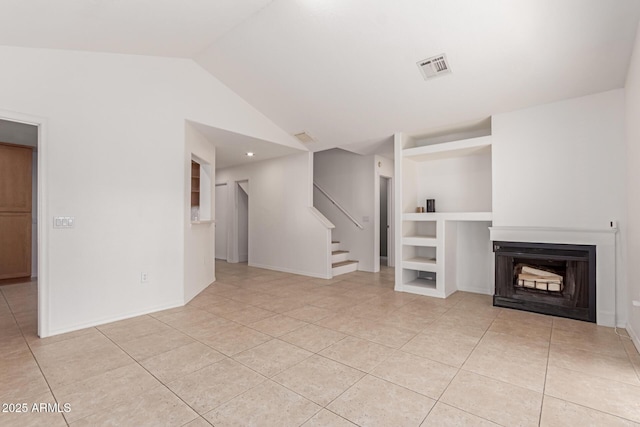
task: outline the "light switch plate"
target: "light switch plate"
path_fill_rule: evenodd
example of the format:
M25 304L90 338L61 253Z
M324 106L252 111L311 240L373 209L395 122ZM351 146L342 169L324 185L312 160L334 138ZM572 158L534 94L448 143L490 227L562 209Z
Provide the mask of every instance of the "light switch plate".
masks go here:
M74 228L75 222L75 217L71 217L67 216L64 217L60 216L56 216L53 220L53 228Z

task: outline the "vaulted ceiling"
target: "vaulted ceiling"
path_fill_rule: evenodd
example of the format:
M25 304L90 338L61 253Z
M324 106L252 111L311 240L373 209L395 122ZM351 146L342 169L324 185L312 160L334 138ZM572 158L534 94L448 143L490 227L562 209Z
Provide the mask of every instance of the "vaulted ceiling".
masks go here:
M183 57L192 58L290 134L306 131L317 141L308 145L313 151L339 146L378 146L396 131L417 132L485 119L492 114L623 87L640 14L640 0L183 0L4 0L0 17L0 44L23 46ZM425 82L415 62L445 52L453 73Z

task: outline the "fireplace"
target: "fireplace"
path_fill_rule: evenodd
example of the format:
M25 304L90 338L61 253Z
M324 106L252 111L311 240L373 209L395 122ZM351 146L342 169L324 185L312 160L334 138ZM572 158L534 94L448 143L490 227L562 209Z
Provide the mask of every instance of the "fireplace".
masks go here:
M493 300L494 306L511 308L593 322L596 322L596 246L588 245L554 244L498 241L493 241L493 248L495 255L495 292Z

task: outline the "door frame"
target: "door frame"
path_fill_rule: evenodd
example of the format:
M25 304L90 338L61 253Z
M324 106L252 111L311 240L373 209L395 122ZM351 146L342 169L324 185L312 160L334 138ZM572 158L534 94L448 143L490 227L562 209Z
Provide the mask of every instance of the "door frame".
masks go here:
M48 217L47 203L48 197L47 179L48 175L48 142L47 138L48 122L46 118L38 116L10 111L0 110L0 119L32 125L38 127L38 135L37 148L38 152L37 161L37 239L38 266L37 268L38 294L37 316L38 320L38 336L44 338L50 335L49 288L49 270Z

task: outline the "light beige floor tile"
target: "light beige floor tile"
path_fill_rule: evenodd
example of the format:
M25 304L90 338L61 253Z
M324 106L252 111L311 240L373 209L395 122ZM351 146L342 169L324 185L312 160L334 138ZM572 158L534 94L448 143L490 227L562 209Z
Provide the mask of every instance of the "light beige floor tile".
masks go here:
M416 299L409 302L398 309L397 312L404 313L420 317L432 319L438 318L448 311L451 307L447 307L432 299Z
M287 316L300 320L313 323L334 314L332 311L318 307L310 305L305 305L305 306L292 310L283 313Z
M0 403L23 402L28 398L48 392L49 388L46 381L33 357L29 352L21 353L10 359L5 359L1 364L2 371L0 383Z
M141 426L181 426L197 418L197 414L164 386L160 386L137 396L125 402L98 413L91 415L71 425L76 426L88 426L107 425L136 427Z
M131 363L132 358L105 337L99 336L86 338L83 336L76 338L33 349L36 358L50 386L55 388L89 378L126 365Z
M448 311L433 322L428 328L434 328L447 327L468 330L475 329L483 332L489 329L489 328L495 319L495 316L478 316L472 313L462 309L457 309L456 306Z
M184 425L183 427L211 427L212 425L202 417L200 417Z
M360 325L358 325L348 332L352 335L390 347L395 348L399 348L411 340L417 333L402 329L401 329L367 319Z
M298 364L276 375L273 380L296 392L308 399L324 407L366 374L362 372L321 356L314 355Z
M496 318L505 321L509 321L515 324L523 324L528 326L541 327L553 327L553 317L551 316L512 309L503 309Z
M273 338L249 328L239 325L235 325L227 328L210 336L199 339L201 342L214 348L227 356L231 356L261 344Z
M62 413L65 409L62 403L56 408L56 401L50 391L29 399L18 400L17 402L26 404L26 408L21 405L20 412L15 412L15 409L8 412L0 412L0 424L4 427L63 427L67 425ZM16 401L10 401L2 400L3 403L16 403ZM49 407L40 405L53 405ZM27 412L22 412L24 408ZM3 408L9 410L10 408Z
M582 330L576 329L572 330L558 329L554 328L552 332L551 343L556 344L563 344L574 348L608 355L622 358L626 358L627 354L624 348L624 345L619 337L615 333L608 331L612 328Z
M435 403L435 401L424 396L383 380L370 376L366 376L329 405L327 409L359 425L374 426L418 426L425 418Z
M280 372L298 363L312 355L312 353L278 339L274 339L265 343L240 353L234 356L235 360L268 377L271 377Z
M342 295L337 296L330 296L322 298L312 302L311 305L318 307L327 309L333 311L342 311L353 306L358 304L362 302L362 301L355 297L351 297L347 298Z
M310 420L303 424L303 427L356 427L356 425L332 412L325 409L323 409L310 419Z
M346 335L340 332L318 326L317 325L309 324L284 335L279 338L290 343L314 353L316 353L343 339Z
M271 311L265 310L258 307L252 306L248 306L240 310L235 311L228 313L220 314L225 318L236 322L245 325L245 326L260 320L268 318L276 315L276 313Z
M547 359L546 355L542 358L534 356L517 354L517 352L510 352L507 347L502 351L489 347L483 346L481 342L472 353L464 364L462 369L495 379L542 393L544 389L545 378L547 366Z
M545 394L614 415L640 423L640 387L596 377L579 372L550 366L548 369Z
M100 331L110 339L119 344L127 341L136 340L148 335L165 332L172 329L170 326L150 316L140 316L97 327Z
M391 314L377 319L380 323L403 329L409 331L417 333L424 330L439 317L437 316L429 317L421 316L417 316L407 313L401 312L397 310Z
M290 297L282 298L274 296L272 300L267 301L258 303L258 306L264 309L275 312L280 314L303 307L308 304L304 301L303 301L298 298L294 297Z
M87 328L77 331L75 331L54 336L45 338L40 338L36 335L31 339L28 340L30 348L36 348L44 346L62 341L73 339L79 337L89 335L102 335L96 328Z
M542 399L542 394L520 387L461 370L443 394L440 401L472 414L505 426L537 426L539 418Z
M208 322L218 320L223 323L225 321L217 316L205 310L196 307L186 306L186 308L181 311L161 316L156 318L162 322L167 324L177 329L181 329L187 326L201 323L206 321Z
M334 360L365 372L369 372L380 363L388 358L394 351L392 348L354 337L347 337L318 353L319 354Z
M424 422L421 425L421 427L499 427L499 424L494 423L451 406L438 402L431 411Z
M250 327L264 333L274 337L278 337L309 324L303 321L280 314L250 324Z
M185 334L174 329L167 331L144 336L137 339L120 343L121 348L128 354L135 359L139 361L177 348L195 342L195 340Z
M225 359L167 384L172 391L199 413L203 414L264 381L265 378L235 361L229 359Z
M302 424L310 418L321 409L319 406L295 393L271 381L267 381L246 392L205 415L206 419L216 426L296 426Z
M179 330L185 334L197 340L219 333L226 331L230 327L236 326L235 322L219 317L215 319L206 320L199 323L191 324L178 327Z
M224 355L199 342L195 342L167 352L145 359L140 362L144 367L163 383L167 383L208 366L225 358Z
M582 372L590 375L627 383L636 386L640 386L640 381L630 360L593 352L577 349L561 344L553 344L551 348L549 360L549 365L556 367Z
M380 364L372 371L372 375L376 376L434 399L438 399L444 391L458 371L458 369L444 364L410 354L399 351Z
M244 303L237 301L229 299L225 299L216 296L208 301L202 303L198 302L191 302L192 304L197 306L207 311L220 316L236 311L246 308L248 305Z
M133 399L140 394L148 390L158 387L161 383L136 363L128 365L85 380L61 387L54 390L56 396L60 402L70 403L72 411L65 415L68 422L72 422L90 415Z
M629 427L640 426L640 424L592 409L548 396L544 396L540 425L542 427L563 427L570 426L593 427L605 426L610 427Z
M538 323L529 323L516 321L509 319L498 317L492 323L489 329L490 332L506 334L537 340L548 341L550 340L552 330L551 326L542 326Z
M459 368L462 366L477 344L480 339L479 334L471 330L463 330L453 329L449 330L437 329L430 330L429 328L416 336L401 348L401 350L410 353Z
M541 341L514 335L496 333L488 331L483 337L463 366L465 370L523 387L539 392L543 392L547 365L548 353L548 341Z

